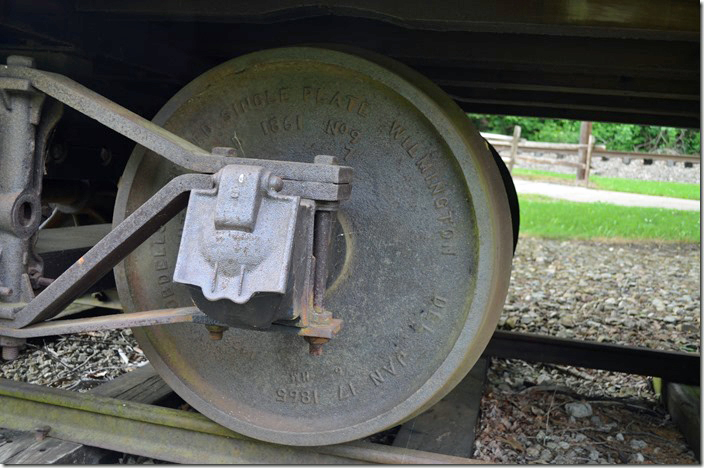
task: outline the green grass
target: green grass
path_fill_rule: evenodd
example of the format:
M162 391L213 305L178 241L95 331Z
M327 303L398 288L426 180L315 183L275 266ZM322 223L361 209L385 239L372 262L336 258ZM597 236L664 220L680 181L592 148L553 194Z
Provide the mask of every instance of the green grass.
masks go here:
M700 185L683 183L658 181L639 180L615 178L610 178L594 176L593 180L595 187L599 189L642 194L688 199L700 200Z
M700 213L696 211L685 211L654 208L629 207L600 203L580 203L558 200L538 195L519 195L521 223L520 230L522 235L553 238L641 240L680 242L700 242Z
M529 169L517 168L513 168L513 175L524 176L522 177L533 178L558 179L563 180L576 180L576 169L574 173L560 173L543 170Z
M700 200L700 185L683 183L658 181L638 180L619 178L610 178L595 175L590 177L590 187L598 189L632 193L688 199ZM568 180L574 180L576 175L539 170L515 168L513 172L515 175L537 180L553 181Z

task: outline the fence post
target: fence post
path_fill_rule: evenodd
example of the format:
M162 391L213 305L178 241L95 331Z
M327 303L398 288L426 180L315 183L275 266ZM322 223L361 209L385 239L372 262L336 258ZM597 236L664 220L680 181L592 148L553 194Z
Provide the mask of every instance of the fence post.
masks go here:
M590 168L592 156L592 152L595 141L595 137L593 135L589 135L586 158L585 164L586 164L585 168L584 187L588 187L589 182Z
M515 125L513 133L513 138L511 143L510 158L508 166L509 172L512 172L514 166L520 138L521 130L521 126Z
M579 143L584 146L579 148L578 152L579 158L579 162L586 164L587 154L587 147L591 133L592 127L592 122L586 122L582 121L580 127L580 139ZM586 176L586 171L582 168L577 168L577 180L584 181Z

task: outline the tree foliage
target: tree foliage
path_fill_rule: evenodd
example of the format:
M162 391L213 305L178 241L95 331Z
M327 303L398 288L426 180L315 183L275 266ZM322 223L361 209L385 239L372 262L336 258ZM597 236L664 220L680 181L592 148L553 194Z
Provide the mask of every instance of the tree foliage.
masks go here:
M594 122L592 132L598 144L605 144L607 149L612 150L678 154L695 154L700 152L701 144L699 131L688 129L658 126ZM509 116L482 114L468 114L469 118L473 121L480 131L507 135L511 135L515 125L521 125L521 137L531 141L574 143L579 143L580 122L575 120Z

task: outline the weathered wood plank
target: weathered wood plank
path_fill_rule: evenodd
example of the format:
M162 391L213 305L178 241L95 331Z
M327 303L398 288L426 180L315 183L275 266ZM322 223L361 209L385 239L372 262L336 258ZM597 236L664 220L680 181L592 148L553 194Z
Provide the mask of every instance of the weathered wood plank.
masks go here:
M91 390L91 393L99 395L147 404L152 404L164 398L173 392L169 386L163 381L150 364L148 364L113 380L105 383Z
M23 435L11 444L23 448L2 461L4 465L18 464L98 464L106 462L110 455L109 451L48 437L41 441L35 440L32 434L23 433Z
M698 387L668 382L664 385L664 393L663 395L666 407L672 418L673 422L684 436L699 461L701 462L701 403L700 388ZM692 369L692 372L699 372L699 369Z
M580 168L584 168L584 164L579 162L567 161L550 159L546 158L533 158L520 155L517 155L517 159L528 162L539 164L554 165L558 165L570 167Z
M514 167L517 154L520 137L521 131L521 127L517 125L514 128L510 151L509 165L508 166L509 172L512 172Z
M18 431L6 430L2 430L0 433L0 463L6 463L7 460L28 448L34 442L34 438L26 438L27 433Z

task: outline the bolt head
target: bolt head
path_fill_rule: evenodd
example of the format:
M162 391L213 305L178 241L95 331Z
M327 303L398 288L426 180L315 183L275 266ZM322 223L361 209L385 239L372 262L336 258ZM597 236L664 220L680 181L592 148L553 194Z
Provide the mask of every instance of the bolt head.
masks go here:
M19 348L25 345L26 339L22 338L18 338L5 336L0 336L0 346L5 347L5 346L12 347L17 347Z
M269 176L268 186L269 184L269 189L279 192L283 189L284 184L283 180L279 177L274 175Z
M100 151L99 155L102 165L105 166L109 165L112 160L112 154L109 149L103 148Z
M48 426L41 426L37 428L34 430L35 440L40 441L44 440L51 430L51 427L47 425Z

